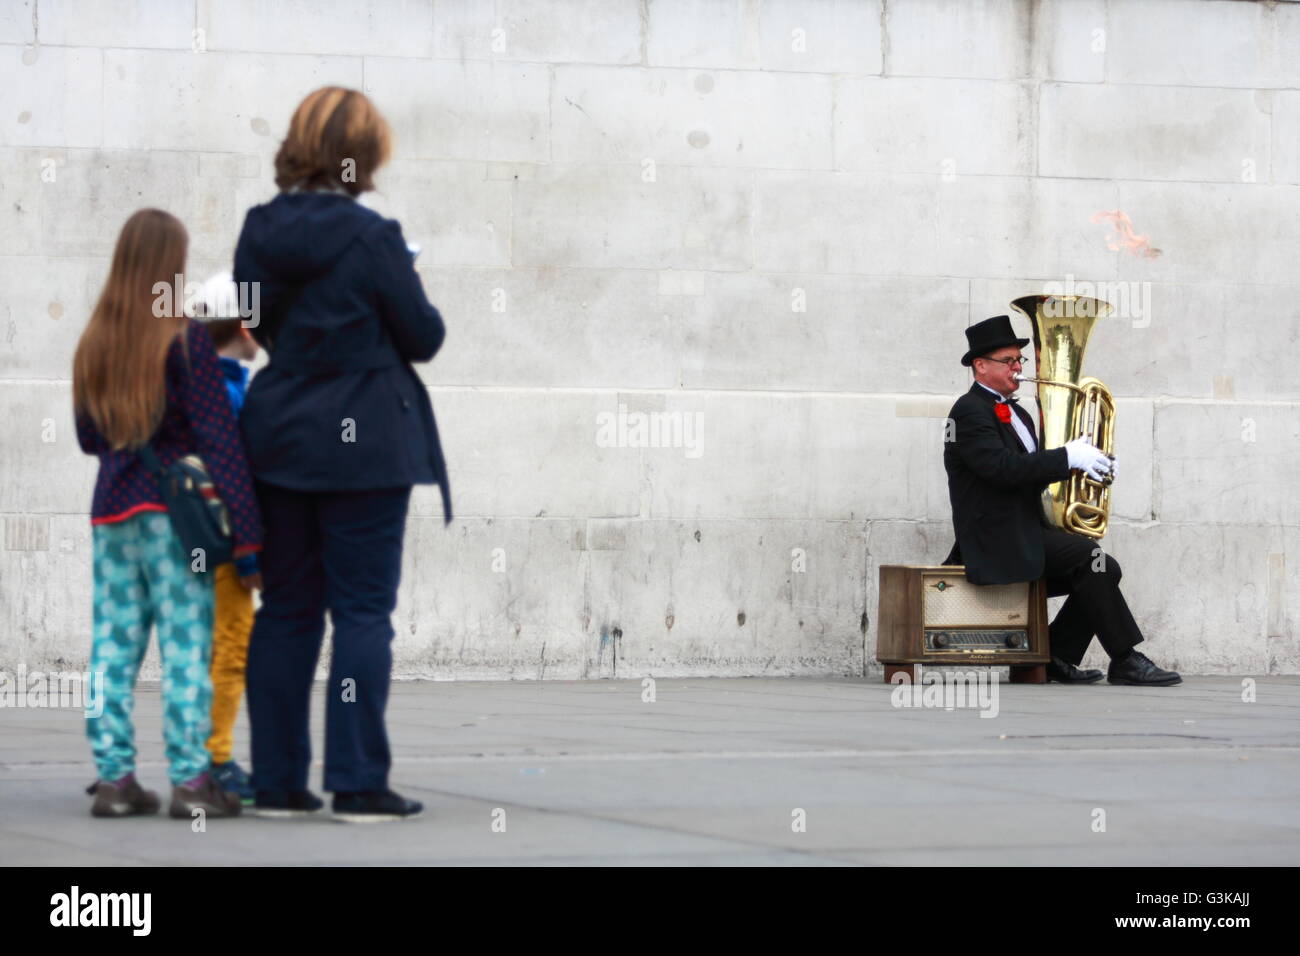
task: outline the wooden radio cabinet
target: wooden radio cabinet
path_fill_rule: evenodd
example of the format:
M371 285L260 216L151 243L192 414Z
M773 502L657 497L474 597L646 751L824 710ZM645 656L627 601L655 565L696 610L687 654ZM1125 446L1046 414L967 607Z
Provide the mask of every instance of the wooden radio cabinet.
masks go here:
M883 664L886 683L902 670L915 680L915 665L1009 666L1012 683L1045 683L1049 651L1045 580L1004 585L973 585L966 580L964 566L920 566L882 565L879 570L878 630L876 659Z

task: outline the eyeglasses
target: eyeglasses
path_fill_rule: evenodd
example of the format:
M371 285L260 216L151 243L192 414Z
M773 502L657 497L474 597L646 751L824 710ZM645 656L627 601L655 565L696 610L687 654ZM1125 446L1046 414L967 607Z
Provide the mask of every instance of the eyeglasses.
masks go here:
M989 358L988 356L982 357L985 361L995 362L1009 366L1016 366L1023 367L1027 361L1027 357L1022 355L998 359Z

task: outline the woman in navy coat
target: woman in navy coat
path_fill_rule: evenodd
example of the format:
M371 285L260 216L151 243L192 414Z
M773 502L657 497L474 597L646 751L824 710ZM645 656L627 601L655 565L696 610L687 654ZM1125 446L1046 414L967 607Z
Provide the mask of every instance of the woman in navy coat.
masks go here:
M331 87L315 91L300 104L275 161L280 196L249 211L236 248L235 281L259 284L254 335L269 353L270 363L252 380L241 421L264 521L263 595L251 638L247 677L256 814L282 816L319 811L323 802L308 791L310 693L328 610L333 629L332 658L326 693L325 790L332 792L335 818L356 822L416 817L423 808L389 789L390 753L384 717L391 672L392 613L395 607L408 502L412 484L439 483L445 519L452 517L447 476L429 395L410 363L431 360L446 334L440 315L427 299L399 225L354 201L390 153L388 124L360 92Z

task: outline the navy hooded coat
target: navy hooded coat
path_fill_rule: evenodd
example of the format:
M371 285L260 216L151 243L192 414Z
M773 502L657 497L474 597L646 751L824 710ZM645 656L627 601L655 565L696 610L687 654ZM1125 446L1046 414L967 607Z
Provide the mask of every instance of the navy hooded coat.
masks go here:
M236 248L233 275L237 283L259 282L259 322L251 331L269 355L269 364L252 379L241 418L252 474L260 481L305 492L379 489L425 483L440 484L446 521L452 514L447 474L430 398L411 363L431 360L442 344L446 332L439 312L427 299L399 225L341 193L293 191L249 211Z

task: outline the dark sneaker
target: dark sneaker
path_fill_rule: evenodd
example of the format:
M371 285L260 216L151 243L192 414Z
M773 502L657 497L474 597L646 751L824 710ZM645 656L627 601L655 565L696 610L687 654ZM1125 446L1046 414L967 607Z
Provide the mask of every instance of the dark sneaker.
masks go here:
M340 792L334 794L332 805L333 818L340 822L357 823L387 822L414 819L423 813L422 803L405 799L391 790L376 791Z
M238 796L243 804L247 806L253 803L255 795L249 776L236 761L232 760L221 764L213 764L210 772L221 788Z
M174 786L169 811L171 817L181 819L193 819L195 810L202 810L207 817L235 817L240 815L241 803L237 796L222 789L217 783L211 773L203 773L193 787L181 786Z
M1110 684L1145 686L1171 686L1181 683L1181 677L1177 672L1161 669L1142 653L1134 650L1118 661L1112 661L1109 667L1108 680Z
M98 780L87 788L87 794L95 797L91 810L92 816L104 818L121 817L136 815L151 815L157 813L160 808L160 800L155 792L143 789L133 775L118 784Z
M271 818L289 818L312 814L322 809L324 805L323 800L306 790L287 791L277 790L257 790L255 796L252 811L255 816Z

